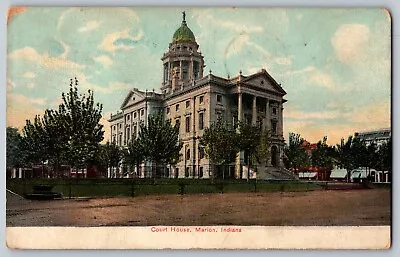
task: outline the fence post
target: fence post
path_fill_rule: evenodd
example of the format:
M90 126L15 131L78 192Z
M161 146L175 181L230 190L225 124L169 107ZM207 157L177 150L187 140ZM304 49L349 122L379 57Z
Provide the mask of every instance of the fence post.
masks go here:
M257 180L255 180L254 185L254 192L257 192Z

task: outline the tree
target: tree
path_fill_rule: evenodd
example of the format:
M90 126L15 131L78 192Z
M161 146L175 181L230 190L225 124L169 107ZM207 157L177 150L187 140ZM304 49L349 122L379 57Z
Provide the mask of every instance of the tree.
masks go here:
M212 164L217 165L227 165L235 161L236 155L240 151L239 138L236 132L236 128L231 124L226 122L220 121L215 122L217 123L212 123L210 127L204 129L204 133L201 139L200 138L200 143L204 148L205 153L210 160Z
M106 144L101 146L101 158L104 160L104 164L107 170L109 167L113 172L113 168L116 168L116 174L112 172L110 177L118 177L119 175L119 166L121 161L123 157L123 153L119 146L117 146L115 142L109 143L111 142L107 141Z
M44 163L47 161L50 154L47 149L46 142L46 138L42 122L40 116L36 115L33 123L29 120L27 120L23 130L22 145L23 150L26 154L24 162L25 166L26 165L32 166L36 164L41 164L42 168L42 177L43 175L44 167Z
M43 126L42 136L44 141L46 151L49 163L53 168L53 170L56 176L60 176L59 171L61 165L66 158L65 154L67 150L68 138L67 128L63 118L57 115L57 113L53 110L46 110L41 122Z
M256 162L265 166L267 166L269 158L270 158L270 150L271 144L270 135L270 131L269 131L265 129L260 132L260 139L259 137L260 142L258 145L257 150L255 156L255 160Z
M22 147L22 138L17 128L11 127L7 127L6 130L6 168L10 169L17 168L21 167L23 163L25 154Z
M334 150L327 143L327 137L325 136L322 140L318 141L316 148L312 150L311 154L312 164L313 166L318 167L330 168L333 164Z
M240 150L243 151L247 160L245 162L247 165L247 180L249 179L250 173L250 168L253 162L255 162L257 159L259 148L261 141L261 132L259 127L246 123L240 122L238 125L238 132L239 130L238 138L238 142Z
M137 142L143 154L145 160L152 162L152 168L153 178L157 177L156 170L157 165L174 164L178 162L180 155L180 151L183 145L183 144L179 139L179 127L176 125L172 126L170 120L164 121L161 115L153 115L148 117L148 125L142 122L140 125L139 137Z
M308 153L306 151L303 146L303 143L306 141L302 138L301 138L300 134L296 134L292 132L290 133L289 134L289 141L288 145L285 146L284 151L285 154L289 161L289 166L292 168L296 168L300 167L309 166L310 162L310 157Z
M336 149L339 167L343 168L347 170L347 178L348 182L350 182L351 170L354 169L354 163L352 160L352 147L353 137L349 136L346 142L342 137L340 144L336 144Z
M366 157L367 155L366 164L367 164L366 167L368 167L368 175L369 181L371 178L371 168L377 168L378 164L378 158L377 160L378 154L378 148L375 142L371 142L366 148Z
M59 107L59 111L54 111L54 116L63 124L67 138L65 155L68 162L72 167L81 168L94 161L99 150L99 143L103 140L104 136L103 125L99 123L102 116L102 105L94 102L93 92L88 89L88 96L84 95L78 95L78 81L75 77L75 81L71 80L69 93L62 93L62 98L63 102Z
M379 160L377 164L380 170L386 170L390 172L392 171L392 138L390 137L388 141L379 146L377 153L377 159Z
M134 167L136 168L137 176L141 177L140 176L140 173L139 166L144 160L143 150L139 140L135 139L129 141L127 147L124 151L124 162L130 166L131 168Z

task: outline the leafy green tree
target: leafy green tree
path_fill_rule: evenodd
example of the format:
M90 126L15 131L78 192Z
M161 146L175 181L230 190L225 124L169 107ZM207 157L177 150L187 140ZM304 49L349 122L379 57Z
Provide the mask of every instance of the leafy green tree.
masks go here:
M211 124L211 127L205 128L203 136L200 139L200 144L204 147L204 151L206 155L210 160L211 163L215 165L221 165L225 167L229 164L235 161L237 153L240 151L239 137L234 126L230 123L225 122L220 120ZM225 172L222 173L225 174Z
M310 157L303 146L303 143L306 141L302 138L301 138L300 134L296 134L292 132L290 133L289 134L289 143L285 146L284 151L284 152L289 161L289 167L292 168L297 168L302 167L309 166L310 162Z
M179 139L179 127L176 125L172 126L170 120L164 121L161 115L152 115L154 116L149 116L147 125L143 123L140 124L140 129L137 143L139 144L138 148L142 149L143 156L146 161L152 162L152 173L154 179L156 176L156 169L157 165L174 164L178 162L180 155L180 151L183 145L183 144Z
M239 135L237 135L238 139L239 149L244 152L245 158L245 162L247 165L247 179L249 179L250 173L250 168L253 163L257 160L259 148L261 141L261 132L259 126L254 126L248 123L239 122L238 127Z
M266 166L267 166L268 162L268 161L270 158L270 150L271 144L270 131L269 131L265 129L260 132L260 139L259 137L260 142L258 145L257 150L255 156L255 161L260 164Z
M352 149L353 136L349 136L346 142L344 138L342 138L340 144L337 144L336 147L337 156L338 166L347 170L347 178L348 182L350 182L351 172L351 170L355 168L355 167L352 155L353 154Z
M334 162L334 149L327 144L327 137L325 136L322 140L318 141L316 148L311 152L312 165L318 167L320 167L331 168Z
M46 144L46 138L42 122L40 116L36 115L32 124L31 120L27 120L23 130L22 145L23 150L26 154L26 157L24 163L29 166L32 166L36 164L42 164L42 174L43 172L43 168L44 164L48 159L50 153L48 152Z
M24 161L25 153L23 150L22 145L22 138L17 128L11 127L7 127L6 130L6 168L10 169L14 168L18 168L22 167Z
M117 146L115 142L109 143L111 142L107 141L106 144L102 145L101 148L101 157L104 162L103 165L105 165L106 169L110 168L113 172L114 168L116 169L116 173L112 172L111 177L118 177L119 175L119 165L123 158L123 151L121 150L119 146Z
M371 168L377 168L378 164L378 148L375 142L373 142L366 146L366 167L368 167L368 178L371 179Z
M144 159L143 150L139 140L135 139L132 139L134 140L129 141L126 149L124 149L124 162L130 166L131 168L135 166L137 174L140 178L140 171L139 167L142 162L143 164Z
M66 158L65 154L67 150L68 138L67 128L63 118L57 115L57 113L53 110L46 110L44 115L41 121L43 128L42 135L44 142L47 155L49 163L53 168L53 170L56 176L60 176L59 172L61 165L65 160Z
M392 171L392 139L391 137L388 141L379 146L377 153L377 157L378 161L377 165L380 170L386 170L390 172Z
M94 102L93 92L88 89L88 95L78 95L78 81L75 77L75 81L71 80L69 92L67 94L63 93L62 96L63 103L59 105L59 110L54 112L54 116L62 123L65 130L65 134L68 138L66 144L66 148L65 155L66 159L71 166L77 168L82 168L94 161L99 150L99 144L104 138L103 126L100 122L102 109L102 105Z

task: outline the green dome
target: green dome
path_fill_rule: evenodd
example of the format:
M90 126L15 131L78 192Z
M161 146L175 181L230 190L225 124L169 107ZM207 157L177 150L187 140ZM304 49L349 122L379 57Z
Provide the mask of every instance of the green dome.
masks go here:
M173 36L173 42L196 42L195 39L195 37L193 33L188 27L185 20L184 22L183 20L181 27L177 29Z

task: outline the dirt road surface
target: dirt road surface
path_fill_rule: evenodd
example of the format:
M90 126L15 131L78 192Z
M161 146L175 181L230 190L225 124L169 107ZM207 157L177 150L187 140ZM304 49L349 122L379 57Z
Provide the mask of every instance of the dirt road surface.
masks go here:
M344 191L336 190L328 191L294 192L210 194L198 195L183 195L141 196L133 198L79 199L44 201L32 201L23 199L7 192L6 217L7 226L131 226L176 225L188 226L211 225L260 225L264 226L297 225L309 226L332 225L336 226L343 225L391 225L391 191L386 189L370 189Z

